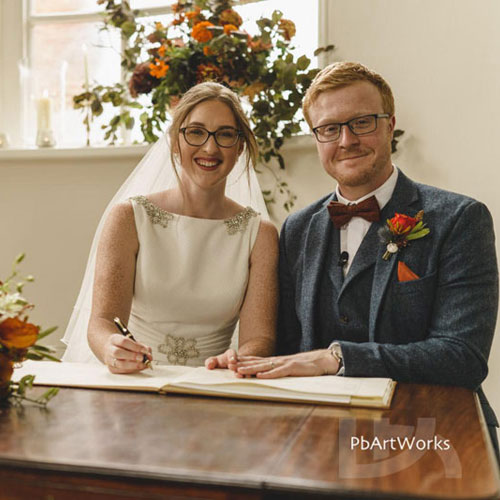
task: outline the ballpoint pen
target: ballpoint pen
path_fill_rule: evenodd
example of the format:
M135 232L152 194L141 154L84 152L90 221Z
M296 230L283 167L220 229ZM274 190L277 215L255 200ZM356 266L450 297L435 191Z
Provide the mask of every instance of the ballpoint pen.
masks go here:
M122 322L119 317L115 317L113 321L119 332L124 336L128 338L133 341L136 341L132 334L128 329ZM150 360L149 359L146 354L143 354L143 359L142 361L147 367L152 369L152 365Z

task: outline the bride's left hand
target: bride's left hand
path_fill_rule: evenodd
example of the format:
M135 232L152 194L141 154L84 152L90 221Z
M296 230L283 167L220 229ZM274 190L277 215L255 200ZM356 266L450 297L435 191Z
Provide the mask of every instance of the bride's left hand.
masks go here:
M205 360L205 366L207 369L226 368L231 370L236 371L237 364L238 360L237 353L232 349L228 349L222 355L214 356L210 357Z

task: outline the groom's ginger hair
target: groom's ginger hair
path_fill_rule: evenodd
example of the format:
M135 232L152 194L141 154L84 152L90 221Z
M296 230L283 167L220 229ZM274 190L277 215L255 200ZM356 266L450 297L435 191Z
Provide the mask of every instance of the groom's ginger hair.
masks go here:
M395 111L394 99L392 91L389 85L381 75L361 64L356 62L337 62L327 66L317 74L307 91L303 103L303 112L308 125L313 128L309 112L310 107L316 100L321 93L332 90L348 86L354 83L366 81L376 86L382 98L383 112L392 116Z

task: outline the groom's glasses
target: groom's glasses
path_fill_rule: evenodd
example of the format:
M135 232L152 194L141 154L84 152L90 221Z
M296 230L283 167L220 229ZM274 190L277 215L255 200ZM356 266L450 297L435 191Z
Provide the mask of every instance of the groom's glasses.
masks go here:
M201 146L207 142L210 136L213 136L217 145L223 148L229 148L235 145L238 141L241 135L241 131L231 127L226 127L220 128L213 132L209 131L203 127L197 126L189 126L180 129L180 131L183 135L186 142L192 146Z
M390 118L389 114L385 113L383 114L371 114L357 117L345 122L333 123L327 124L313 128L312 130L316 137L317 141L321 143L332 142L338 140L340 136L342 127L346 125L354 135L360 136L372 133L376 130L378 118Z

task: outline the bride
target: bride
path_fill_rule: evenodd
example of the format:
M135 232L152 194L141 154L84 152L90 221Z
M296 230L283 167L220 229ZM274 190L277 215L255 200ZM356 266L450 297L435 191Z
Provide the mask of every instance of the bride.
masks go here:
M159 140L110 203L98 230L78 301L63 341L69 343L63 361L90 361L96 357L114 373L128 373L143 370L149 361L155 363L228 368L235 368L238 355L268 356L273 353L277 302L277 230L251 207L239 204L236 200L252 204L261 211L265 210L253 167L257 154L257 144L237 96L230 90L216 83L208 82L195 86L186 93L175 108L168 136ZM118 334L113 320L116 316L127 324L135 341ZM229 348L232 334L239 319L238 353Z

